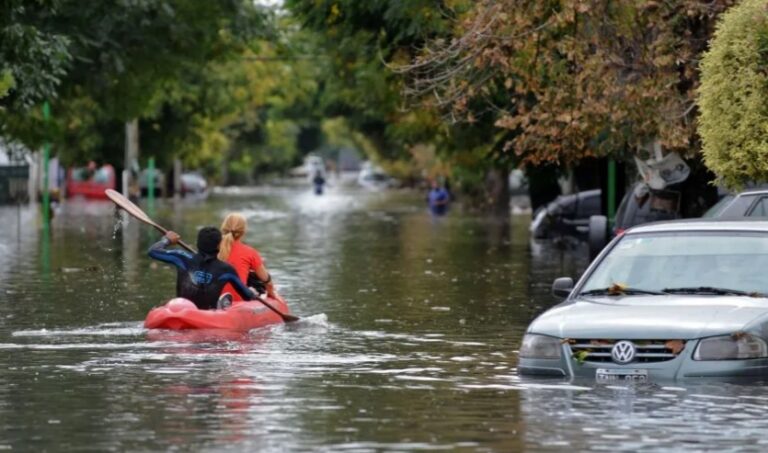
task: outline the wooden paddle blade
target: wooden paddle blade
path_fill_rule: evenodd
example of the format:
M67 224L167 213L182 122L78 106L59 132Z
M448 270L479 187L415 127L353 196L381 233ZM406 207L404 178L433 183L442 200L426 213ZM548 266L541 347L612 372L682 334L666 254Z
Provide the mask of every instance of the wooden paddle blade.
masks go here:
M285 322L293 322L301 320L299 319L301 318L288 314L282 314L282 317Z
M153 226L157 226L156 225L143 210L121 194L114 190L110 189L106 189L105 192L108 198L131 215L143 222Z
M155 228L164 234L168 232L168 230L151 220L145 212L121 194L111 189L106 189L105 192L108 198L131 215L141 221ZM178 243L185 249L194 254L196 252L191 246L180 240Z
M279 315L286 323L300 320L300 318L289 314L283 313L273 306L268 302L264 299L258 296L255 300L259 301L269 309Z

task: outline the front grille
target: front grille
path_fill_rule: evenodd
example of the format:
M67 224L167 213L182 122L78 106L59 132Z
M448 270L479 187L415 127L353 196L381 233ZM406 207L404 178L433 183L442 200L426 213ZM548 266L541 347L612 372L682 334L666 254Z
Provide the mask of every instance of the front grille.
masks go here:
M638 363L661 362L674 359L684 348L685 344L685 340L633 340L632 342L636 348L636 352L635 357L632 363ZM579 361L603 363L608 362L613 362L611 351L614 345L618 340L590 339L573 339L568 340L573 358Z

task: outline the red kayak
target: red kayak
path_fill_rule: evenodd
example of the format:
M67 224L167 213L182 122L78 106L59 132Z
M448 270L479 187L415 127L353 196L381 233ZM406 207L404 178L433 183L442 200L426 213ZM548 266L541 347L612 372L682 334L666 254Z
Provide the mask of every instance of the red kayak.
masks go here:
M258 301L236 302L229 308L222 310L200 310L191 301L181 298L174 298L162 306L154 308L148 313L144 323L146 329L171 329L175 330L192 329L222 329L234 331L245 331L272 324L283 323L283 319ZM279 298L267 298L267 302L282 313L290 314L290 310L283 299Z

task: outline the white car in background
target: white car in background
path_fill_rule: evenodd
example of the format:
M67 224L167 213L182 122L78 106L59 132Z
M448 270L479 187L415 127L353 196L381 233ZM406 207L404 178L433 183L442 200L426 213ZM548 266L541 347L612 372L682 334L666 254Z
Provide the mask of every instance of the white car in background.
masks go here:
M206 180L199 172L185 172L181 174L181 192L183 196L189 196L189 195L201 197L207 196L208 192L208 185Z
M398 181L385 173L381 168L374 164L368 161L363 163L357 179L358 185L367 189L374 190L381 190L396 187Z

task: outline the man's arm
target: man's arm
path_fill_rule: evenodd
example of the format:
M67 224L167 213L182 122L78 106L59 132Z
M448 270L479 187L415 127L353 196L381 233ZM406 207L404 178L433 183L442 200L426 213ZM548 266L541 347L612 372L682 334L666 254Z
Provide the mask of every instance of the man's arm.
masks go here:
M258 294L248 288L239 278L236 273L232 272L226 272L220 275L218 279L231 284L244 300L255 300L258 298Z
M176 244L181 237L173 231L169 231L161 240L152 245L148 251L148 255L153 259L171 264L180 269L185 270L188 268L187 264L188 260L192 258L192 255L182 250L169 250L166 248L170 245Z

